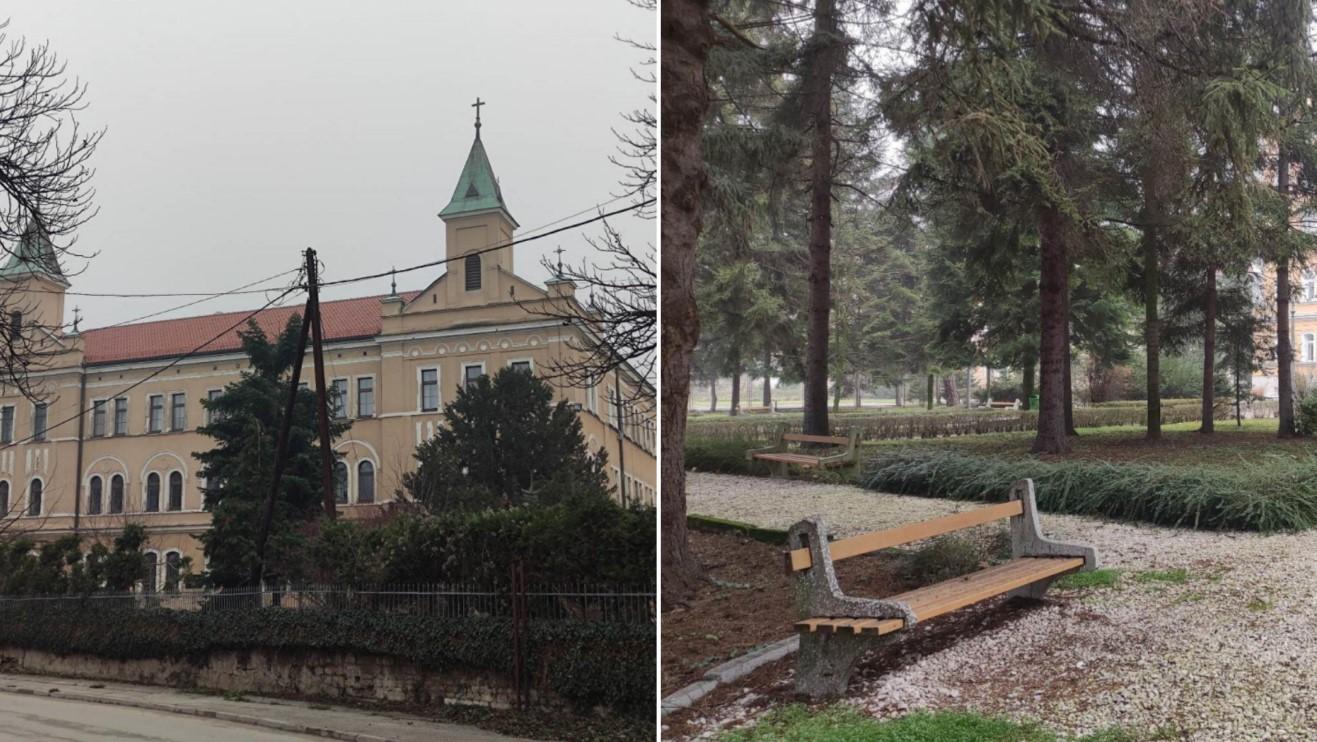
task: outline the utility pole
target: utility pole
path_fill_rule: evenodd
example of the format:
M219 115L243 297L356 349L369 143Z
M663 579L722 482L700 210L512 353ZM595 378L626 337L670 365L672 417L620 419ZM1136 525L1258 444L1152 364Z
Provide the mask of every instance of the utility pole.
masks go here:
M324 370L321 315L318 294L318 277L315 250L306 248L306 264L308 288L308 307L312 311L311 330L315 380L316 386L319 436L321 447L322 481L325 516L331 520L336 519L336 507L333 480L333 456L327 404L327 394Z

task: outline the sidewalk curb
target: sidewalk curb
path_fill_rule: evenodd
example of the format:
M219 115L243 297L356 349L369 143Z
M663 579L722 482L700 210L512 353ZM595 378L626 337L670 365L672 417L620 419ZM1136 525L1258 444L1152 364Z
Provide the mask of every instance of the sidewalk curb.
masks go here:
M310 735L351 742L392 742L387 738L371 735L341 732L329 729L249 715L152 702L105 697L61 690L53 693L41 693L29 688L0 688L0 693L5 693L62 699L134 708L207 718L288 732Z
M671 712L687 708L722 684L735 680L748 674L759 667L782 658L797 651L799 647L799 635L793 635L786 638L754 650L746 654L723 663L707 671L701 680L685 687L662 699L661 706L661 715L665 716Z

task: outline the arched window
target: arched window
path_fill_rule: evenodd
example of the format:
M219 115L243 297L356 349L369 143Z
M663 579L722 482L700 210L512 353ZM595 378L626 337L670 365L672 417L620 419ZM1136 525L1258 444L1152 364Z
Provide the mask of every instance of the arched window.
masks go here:
M39 479L33 479L30 484L29 488L28 511L28 516L39 516L42 511L43 482Z
M169 491L167 509L171 511L179 511L182 509L183 497L183 478L180 472L175 471L170 474L169 483Z
M375 472L373 464L370 461L364 460L358 464L358 503L370 503L374 501L375 481L374 483Z
M10 485L8 481L0 481L0 516L6 516L10 514Z
M114 514L122 513L124 509L124 479L122 475L116 474L111 478L110 491L109 513Z
M101 514L103 505L103 479L99 476L93 476L89 482L88 514L92 515Z
M158 574L159 562L157 553L152 552L148 552L144 554L146 569L143 580L143 588L145 593L154 593L156 589Z
M348 470L346 464L341 460L335 462L334 469L334 483L333 481L335 500L338 503L343 504L348 502Z
M464 261L465 273L465 290L470 291L481 289L481 256L478 254L467 255Z
M160 477L158 473L153 472L148 475L146 482L145 512L158 512L160 508Z
M171 551L166 553L165 561L164 590L170 592L175 592L178 590L181 571L181 554L176 551Z

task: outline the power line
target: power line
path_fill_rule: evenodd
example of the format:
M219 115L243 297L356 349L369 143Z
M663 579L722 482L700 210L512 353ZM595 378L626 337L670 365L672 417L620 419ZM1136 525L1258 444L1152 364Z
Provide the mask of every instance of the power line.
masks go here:
M110 329L138 322L183 309L217 298L246 292L241 290L263 283L274 280L293 273L298 273L303 269L299 267L248 283L231 290L197 299L183 304L106 326L92 329ZM260 290L265 293L273 291L278 291L281 287L271 287ZM301 287L301 282L290 288L296 288Z
M119 397L142 385L173 367L197 354L210 345L295 291L299 290L302 286L294 286L286 289L278 296L270 300L263 306L249 313L225 329L186 353L177 357L139 380L113 394L109 398ZM43 436L50 431L76 420L95 409L94 402L92 406L82 409L76 414L46 427L42 432ZM0 450L6 449L36 440L38 435L34 434L26 438L14 441L0 446Z
M345 284L386 277L396 273L404 273L437 266L463 259L475 255L480 255L549 236L593 223L607 218L651 205L657 200L651 198L623 208L600 214L594 217L538 234L515 239L496 245L477 250L455 258L446 258L401 269L391 270L379 273L319 283L321 287Z

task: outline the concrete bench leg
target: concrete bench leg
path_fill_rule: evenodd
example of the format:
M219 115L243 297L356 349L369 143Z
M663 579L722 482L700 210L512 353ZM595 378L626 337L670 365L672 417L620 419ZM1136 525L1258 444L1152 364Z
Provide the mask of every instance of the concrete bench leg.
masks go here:
M1016 597L1040 600L1044 598L1047 591L1051 585L1060 576L1053 576L1016 589L1007 593L1007 598L1016 598Z
M801 632L796 675L796 691L815 699L840 696L844 694L848 686L850 676L858 660L879 641L872 636L858 635L847 632Z

